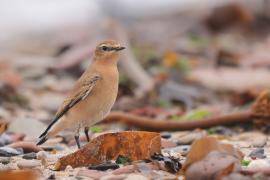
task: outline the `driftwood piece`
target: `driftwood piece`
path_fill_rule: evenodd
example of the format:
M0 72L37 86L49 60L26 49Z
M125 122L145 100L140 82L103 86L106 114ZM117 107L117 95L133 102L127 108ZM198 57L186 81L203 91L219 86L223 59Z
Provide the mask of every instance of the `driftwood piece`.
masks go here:
M137 116L130 113L122 112L113 112L108 115L103 122L118 122L137 127L147 130L158 131L172 131L187 130L191 130L197 128L209 128L213 126L222 125L231 125L239 123L246 123L256 121L262 121L266 123L270 120L270 91L265 91L260 94L251 107L250 111L241 112L237 112L219 116L206 118L199 120L190 120L186 121L184 120L180 121L164 120L157 120L153 118Z

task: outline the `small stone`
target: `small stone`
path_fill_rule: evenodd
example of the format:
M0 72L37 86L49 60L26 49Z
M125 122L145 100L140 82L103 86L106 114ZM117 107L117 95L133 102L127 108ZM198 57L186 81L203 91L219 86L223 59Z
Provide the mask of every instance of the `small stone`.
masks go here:
M88 167L88 169L96 170L105 171L109 169L113 169L114 170L119 168L120 166L118 164L114 163L103 163L101 164Z
M15 149L22 148L24 153L37 152L44 150L35 144L36 143L24 141L18 141L20 142L15 142L11 144L8 145L8 147L15 148Z
M11 162L9 161L12 160L8 157L0 157L0 163L4 164L5 165Z
M45 151L39 151L36 155L38 160L41 160L42 165L45 166L47 165L47 155Z
M263 159L267 157L264 155L264 149L262 148L256 148L258 149L254 149L249 155L249 157L250 157L254 159L254 158L257 159L255 158L259 159Z
M5 147L7 146L3 147L0 147L0 156L4 157L8 157L15 156L22 154L22 152L16 149L9 147Z
M12 139L8 134L4 133L0 136L0 146L2 146L12 143Z
M201 139L202 137L206 136L206 131L198 130L194 130L196 131L182 133L176 134L172 136L177 140L177 144L182 145L188 145L190 144L195 140Z
M36 153L32 152L33 153L28 153L23 155L22 158L25 159L29 160L33 159L37 159L37 157Z
M244 132L246 133L242 133L236 136L232 137L232 140L241 141L247 142L248 143L250 147L262 147L266 144L267 140L267 138L263 133L257 132Z
M21 161L17 162L17 166L21 169L30 169L34 168L38 166L42 166L41 165L40 161L36 160L19 160Z
M171 138L171 133L167 132L162 132L161 134L161 138L167 139Z
M259 168L257 169L262 168L269 168L270 166L269 162L265 161L267 160L260 159L255 160L251 161L247 167L248 168L252 169L255 168Z

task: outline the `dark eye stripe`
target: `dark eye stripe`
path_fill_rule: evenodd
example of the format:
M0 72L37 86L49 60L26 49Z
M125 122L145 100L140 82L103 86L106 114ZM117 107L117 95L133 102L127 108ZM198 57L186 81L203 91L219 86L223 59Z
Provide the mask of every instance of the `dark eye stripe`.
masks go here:
M101 49L104 51L110 51L115 50L111 47L105 46L101 46Z

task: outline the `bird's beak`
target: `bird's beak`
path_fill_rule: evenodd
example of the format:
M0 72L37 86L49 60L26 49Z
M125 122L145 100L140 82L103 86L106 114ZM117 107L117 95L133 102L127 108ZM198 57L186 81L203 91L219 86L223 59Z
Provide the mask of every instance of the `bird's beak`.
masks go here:
M115 47L114 50L118 51L123 50L126 48L122 46L118 47Z

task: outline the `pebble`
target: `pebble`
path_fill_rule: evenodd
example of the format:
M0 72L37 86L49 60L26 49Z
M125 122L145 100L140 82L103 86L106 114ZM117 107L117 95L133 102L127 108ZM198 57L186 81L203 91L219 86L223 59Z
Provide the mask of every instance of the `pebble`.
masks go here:
M10 163L11 158L9 157L0 157L0 163L4 164L5 165L9 163Z
M3 133L0 137L0 147L8 144L12 143L12 139L11 136L7 135L9 134Z
M6 147L0 147L0 156L4 157L8 157L20 155L22 154L22 151L20 151L16 149L10 147L4 146Z
M34 168L38 166L42 166L41 165L40 161L36 160L21 160L17 162L17 166L21 169L29 169Z
M46 159L47 157L47 155L45 151L40 151L36 154L37 158L37 159L42 160L42 159Z
M37 157L36 153L32 152L30 153L25 154L21 157L24 159L30 160L33 159L37 159Z
M11 144L8 145L8 147L17 148L15 149L22 148L25 153L36 152L38 152L44 150L35 144L36 143L24 141L18 141L20 142L15 142Z
M162 132L161 134L161 138L167 139L171 138L171 133L167 132Z
M100 164L91 166L88 167L88 169L96 170L105 171L109 169L113 169L114 170L119 168L120 166L118 164L114 163L104 163Z
M180 145L187 145L191 144L194 140L200 139L205 136L207 135L206 131L200 130L195 130L195 131L180 133L175 133L173 136L173 138L177 140L177 144Z
M259 132L245 132L243 133L242 133L236 136L232 137L232 140L241 141L243 141L249 144L250 147L262 147L266 144L267 140L267 137L263 134Z
M255 149L252 151L251 152L249 155L249 157L253 158L262 159L266 158L266 155L264 153L264 149L262 148L258 148L256 149Z
M248 168L252 168L250 169L257 168L269 168L270 166L269 162L265 160L261 159L258 159L251 161L247 167Z

